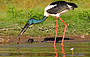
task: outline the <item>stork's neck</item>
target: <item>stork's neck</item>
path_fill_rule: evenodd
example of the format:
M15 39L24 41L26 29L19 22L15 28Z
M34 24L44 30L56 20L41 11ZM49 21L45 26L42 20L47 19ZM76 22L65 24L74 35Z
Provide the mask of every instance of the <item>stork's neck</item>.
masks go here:
M33 24L40 23L46 20L48 17L44 16L42 19L38 20L34 19L30 19L28 22L30 23L28 24Z
M49 17L44 16L42 19L36 21L39 23L44 21Z

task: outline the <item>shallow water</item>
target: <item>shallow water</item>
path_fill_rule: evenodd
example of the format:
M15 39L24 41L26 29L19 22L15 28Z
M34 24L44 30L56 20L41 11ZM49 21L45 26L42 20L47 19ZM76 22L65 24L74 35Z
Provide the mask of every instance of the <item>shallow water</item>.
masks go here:
M39 42L35 43L35 42L31 44L26 43L24 44L20 44L18 45L13 43L11 44L1 44L0 47L0 57L54 57L55 55L53 45L53 43L43 42L41 42L37 43ZM79 42L80 41L76 42L70 41L65 41L64 44L65 56L68 57L90 57L90 42L89 41ZM59 57L63 57L63 54L61 52L61 48L60 43L56 43L57 50L58 56ZM75 48L73 50L69 50L72 48Z

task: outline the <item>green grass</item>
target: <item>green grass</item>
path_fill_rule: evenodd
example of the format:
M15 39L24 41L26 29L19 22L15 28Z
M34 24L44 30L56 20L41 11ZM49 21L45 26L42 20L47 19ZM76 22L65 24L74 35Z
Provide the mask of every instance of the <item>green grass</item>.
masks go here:
M1 0L0 5L1 5L0 12L0 27L1 29L6 28L15 28L15 30L8 30L6 31L0 30L0 34L3 35L14 35L14 36L18 35L18 34L20 31L21 30L17 27L19 26L20 27L22 28L28 20L29 19L31 18L40 19L43 17L44 9L47 5L51 2L51 0L47 0L49 1L45 0L45 1L37 0L37 4L35 0L22 0L24 1L18 0L4 0L6 1ZM74 10L72 10L62 15L61 18L66 22L68 26L67 27L66 35L90 35L90 21L89 23L90 19L90 9L89 4L90 6L90 1L88 0L81 0L83 1L77 0L72 0L71 2L73 2L77 4L78 6L78 8ZM33 25L33 27L30 27L30 30L26 30L28 31L23 35L38 36L51 36L55 34L55 23L56 19L53 17L49 17L45 22L38 24ZM62 34L64 27L64 26L61 21L58 24L58 35L62 35L63 33ZM15 24L19 25L17 26L11 26L9 25L13 25ZM68 1L70 2L70 0L66 0L64 1ZM39 30L39 28L42 28L42 30ZM35 8L34 6L35 4ZM53 0L52 1L55 1Z

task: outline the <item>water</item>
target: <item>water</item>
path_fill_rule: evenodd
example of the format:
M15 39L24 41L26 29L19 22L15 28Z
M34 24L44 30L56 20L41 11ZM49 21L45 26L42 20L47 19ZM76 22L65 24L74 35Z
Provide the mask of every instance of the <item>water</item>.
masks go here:
M53 43L43 42L41 42L37 43L39 42L30 44L27 43L18 45L14 43L10 44L1 44L0 47L0 57L54 57L55 55L53 45ZM82 41L78 42L80 41L77 42L73 41L75 42L71 41L65 41L64 44L64 48L66 56L67 57L90 57L90 42L88 41L80 42ZM63 54L61 52L61 48L60 43L56 43L57 49L57 51L58 57L63 57ZM69 50L72 48L73 48L73 50Z

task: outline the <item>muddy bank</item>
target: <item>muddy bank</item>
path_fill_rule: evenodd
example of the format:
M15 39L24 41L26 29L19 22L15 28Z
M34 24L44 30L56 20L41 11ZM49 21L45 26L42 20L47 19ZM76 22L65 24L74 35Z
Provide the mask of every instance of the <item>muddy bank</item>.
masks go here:
M43 42L44 41L49 42L53 42L54 40L54 36L41 37L37 37L25 36L21 36L21 41L19 42L23 43L32 41L35 42L33 41L38 42ZM65 41L90 41L90 35L78 35L74 36L75 35L71 36L67 36L65 37ZM9 43L16 43L18 39L17 40L17 36L10 36L0 35L0 39L3 39L3 43L4 42ZM58 36L57 38L57 42L62 40L62 36ZM2 41L2 40L0 40L1 43Z

